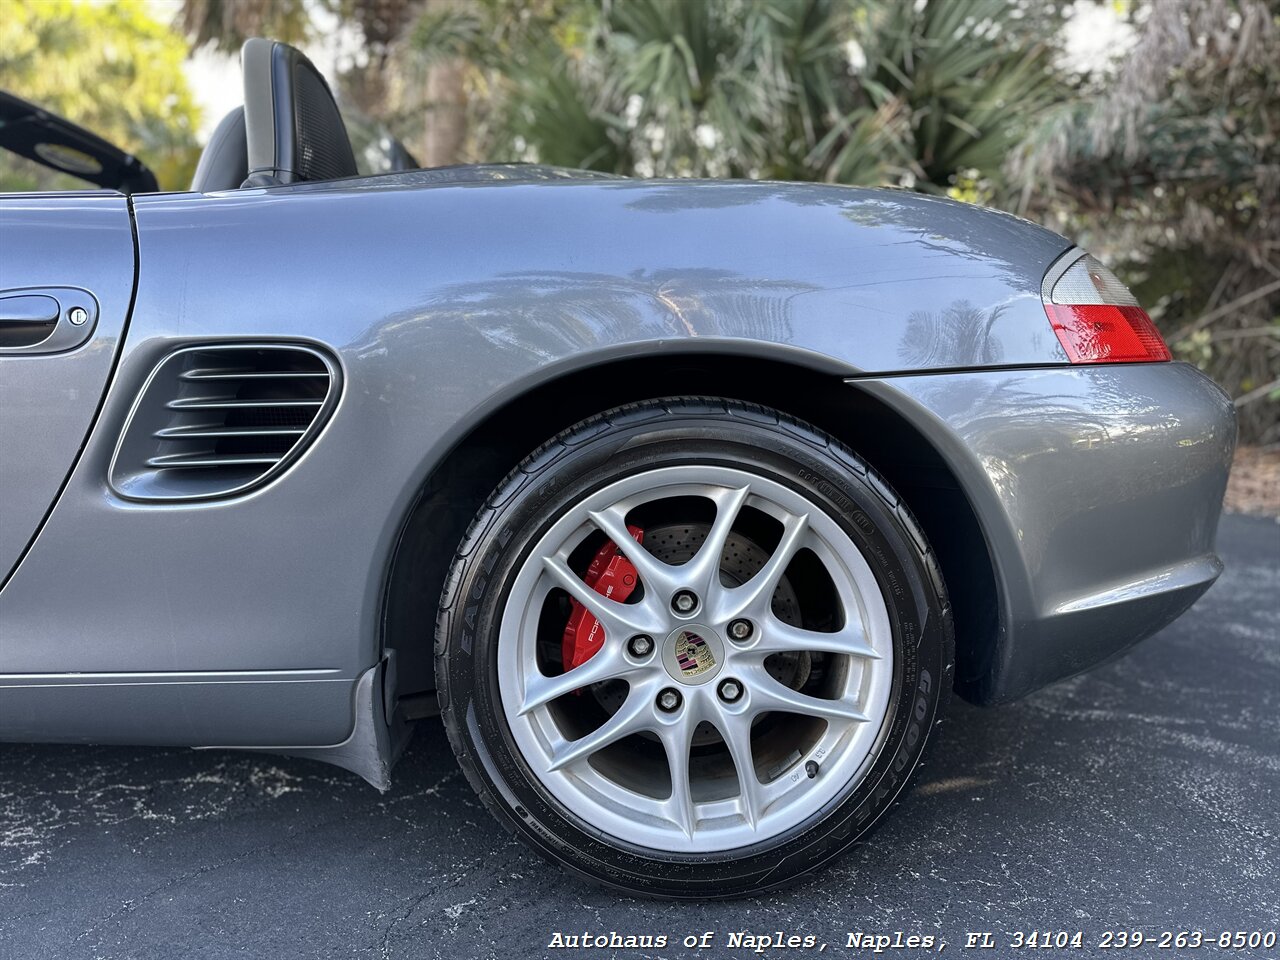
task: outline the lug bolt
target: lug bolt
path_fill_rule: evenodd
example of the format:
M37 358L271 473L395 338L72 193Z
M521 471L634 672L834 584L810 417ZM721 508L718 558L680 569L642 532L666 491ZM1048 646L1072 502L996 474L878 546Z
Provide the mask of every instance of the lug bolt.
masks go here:
M692 591L686 590L680 590L672 597L672 606L675 611L680 614L689 614L698 606L698 599Z
M634 658L643 658L648 656L652 652L654 645L652 638L646 635L638 635L631 638L628 643L628 651Z
M719 684L718 691L720 697L724 702L731 703L737 702L741 698L743 693L743 689L740 683L733 679L725 679Z
M674 689L668 688L663 690L658 694L657 701L658 708L663 711L669 713L676 711L680 706L682 702L682 698L679 692Z
M753 634L753 626L750 621L743 619L738 619L733 621L729 625L728 632L731 638L738 641L745 641Z

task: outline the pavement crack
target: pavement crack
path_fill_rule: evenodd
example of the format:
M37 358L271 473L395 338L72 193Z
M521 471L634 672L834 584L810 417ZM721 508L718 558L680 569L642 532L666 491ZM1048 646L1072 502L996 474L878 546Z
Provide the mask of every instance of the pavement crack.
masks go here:
M400 914L395 916L383 932L379 942L379 952L383 960L389 960L391 955L390 940L397 926L409 918L419 905L433 895L434 891L429 891L412 899L406 909Z

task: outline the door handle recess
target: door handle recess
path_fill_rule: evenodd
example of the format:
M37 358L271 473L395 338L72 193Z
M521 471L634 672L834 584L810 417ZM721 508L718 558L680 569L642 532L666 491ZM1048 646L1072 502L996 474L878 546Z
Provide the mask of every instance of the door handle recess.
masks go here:
M0 298L0 346L15 347L33 346L47 339L53 332L61 312L60 304L52 297L44 295L20 295Z
M98 313L97 302L89 292L78 288L41 288L35 289L0 291L0 355L58 353L73 349L89 339L96 324Z

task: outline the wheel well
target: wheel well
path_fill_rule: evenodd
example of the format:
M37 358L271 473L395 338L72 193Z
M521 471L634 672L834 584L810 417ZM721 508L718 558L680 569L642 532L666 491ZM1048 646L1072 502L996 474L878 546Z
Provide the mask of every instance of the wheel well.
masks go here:
M506 474L540 443L586 417L624 403L680 394L710 395L765 404L805 420L837 437L868 461L894 487L922 526L939 560L951 600L957 634L957 690L961 693L987 671L1000 627L999 602L993 565L976 515L950 468L925 437L889 407L838 377L792 363L741 357L698 354L627 359L577 371L529 390L489 415L458 443L429 476L404 525L388 579L383 626L384 647L396 651L398 697L408 697L432 689L435 612L448 567L473 515Z

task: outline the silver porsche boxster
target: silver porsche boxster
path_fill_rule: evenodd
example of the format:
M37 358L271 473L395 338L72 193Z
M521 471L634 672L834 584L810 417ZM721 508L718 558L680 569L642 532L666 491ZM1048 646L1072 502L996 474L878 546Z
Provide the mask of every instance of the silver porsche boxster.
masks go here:
M16 96L0 96L0 147L103 189L0 197L0 740L170 745L274 751L337 763L383 790L410 735L447 736L468 779L498 821L548 858L585 876L640 894L706 899L768 889L819 866L866 836L906 786L952 692L979 705L1004 702L1111 658L1182 614L1222 571L1213 544L1236 431L1232 403L1209 379L1171 356L1148 316L1108 268L1058 235L1008 215L908 192L763 182L646 181L515 163L361 174L330 88L302 54L280 43L251 39L242 53L245 101L216 128L188 192L162 193L142 162Z

